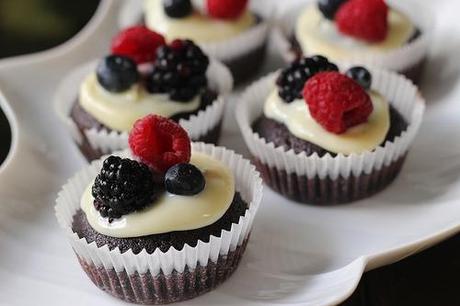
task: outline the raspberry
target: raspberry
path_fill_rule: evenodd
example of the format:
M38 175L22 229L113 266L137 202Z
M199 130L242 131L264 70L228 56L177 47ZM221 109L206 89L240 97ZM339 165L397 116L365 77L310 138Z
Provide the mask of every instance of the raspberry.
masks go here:
M209 15L215 18L222 19L235 19L239 17L244 11L247 5L248 0L207 0L207 11Z
M207 84L206 72L209 65L209 59L198 46L189 40L174 40L171 44L160 47L157 51L157 57L152 71L147 78L146 83L147 90L151 93L166 93L173 101L185 102L189 101L199 93Z
M160 189L154 185L153 175L146 165L130 159L125 159L115 156L110 156L103 162L103 166L96 178L92 190L92 194L94 198L94 207L98 210L102 217L108 217L110 222L114 219L119 218L123 215L139 210L150 204Z
M121 31L118 35L113 38L111 48L113 54L127 56L133 59L138 64L155 61L156 56L156 49L160 46L165 44L165 40L163 36L150 30L144 26L134 26Z
M140 160L158 172L164 173L172 166L179 163L185 163L189 162L191 154L191 144L187 133L180 125L169 119L156 115L151 114L137 121L134 125L129 137L129 144L133 154L140 158Z
M309 108L311 116L323 127L330 132L338 134L344 133L347 129L356 125L366 122L373 109L371 98L359 84L350 78L337 72L321 72L309 79L305 85L303 93L304 98Z
M383 40L386 38L388 30L388 7L383 0L349 0L340 7L335 16L335 20L338 26L339 31L347 35L370 42L378 42Z

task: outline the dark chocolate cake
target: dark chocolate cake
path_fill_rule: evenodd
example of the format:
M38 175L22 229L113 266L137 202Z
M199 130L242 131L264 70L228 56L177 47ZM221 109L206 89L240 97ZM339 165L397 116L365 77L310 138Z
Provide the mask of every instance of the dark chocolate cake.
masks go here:
M73 231L77 233L80 238L85 238L88 243L95 241L99 248L107 244L110 250L117 248L123 253L128 250L132 250L134 254L138 254L144 249L150 254L159 249L164 252L168 251L171 246L180 251L186 243L194 248L199 241L209 242L210 236L220 237L222 230L230 230L233 223L238 223L240 217L245 215L248 205L244 202L239 193L236 193L231 205L225 214L216 222L208 226L194 230L166 233L134 238L119 238L106 236L99 233L94 230L87 221L86 216L81 209L75 214L72 227Z

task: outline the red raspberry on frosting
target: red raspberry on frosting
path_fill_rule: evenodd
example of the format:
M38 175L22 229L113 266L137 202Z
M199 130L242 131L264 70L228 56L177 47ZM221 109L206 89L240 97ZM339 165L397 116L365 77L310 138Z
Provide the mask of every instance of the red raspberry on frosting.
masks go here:
M163 36L151 30L144 26L135 26L126 29L118 33L118 35L113 38L111 48L112 53L116 55L122 55L127 56L134 60L138 64L155 61L156 55L156 49L160 46L166 43Z
M243 13L247 6L248 0L206 0L207 11L209 15L215 18L224 19L235 19L239 17Z
M335 20L337 24L339 31L347 35L370 42L378 42L383 40L386 38L388 30L388 7L383 0L350 0L341 5L335 16Z
M129 145L133 154L139 158L143 162L159 173L164 173L172 166L176 164L189 162L191 154L191 144L187 133L180 125L169 119L156 115L149 115L135 122L129 136Z
M303 96L309 108L311 116L325 129L333 133L340 134L345 132L349 128L360 124L366 122L373 109L371 98L363 88L356 82L352 79L338 72L320 72L312 77L306 82L303 93Z

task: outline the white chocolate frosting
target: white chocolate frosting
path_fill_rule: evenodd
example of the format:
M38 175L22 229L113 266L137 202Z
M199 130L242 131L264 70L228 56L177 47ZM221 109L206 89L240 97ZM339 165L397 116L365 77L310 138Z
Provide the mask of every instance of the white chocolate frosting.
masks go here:
M108 218L103 218L94 207L93 203L94 199L91 194L92 182L85 190L81 199L81 207L84 212L89 223L97 232L108 236L122 238L137 237L170 232L191 230L201 228L213 224L223 216L230 206L233 200L235 191L235 184L232 172L221 162L201 153L193 152L191 162L202 171L206 181L205 189L199 194L192 196L182 196L170 194L165 192L149 206L140 211L125 215L109 224Z
M264 106L264 112L265 116L276 121L284 124L292 134L299 138L317 145L331 152L340 153L347 155L354 153L360 153L373 150L381 144L386 137L390 126L389 105L383 96L373 91L369 93L374 107L373 111L366 122L348 129L345 133L341 134L332 133L323 128L311 115L307 103L302 99L298 99L290 103L286 103L279 97L277 89L274 89L267 99Z
M199 94L189 102L178 102L170 100L167 94L151 94L138 84L133 85L129 90L121 93L115 93L105 90L99 83L94 73L86 77L80 87L79 102L83 109L106 126L114 130L121 131L130 131L136 120L152 113L168 118L183 112L194 112L201 106L201 98Z
M248 9L238 18L234 20L226 20L214 19L205 15L201 14L197 11L189 16L182 18L171 18L166 15L161 0L146 0L144 5L145 17L145 24L152 30L162 34L168 41L175 39L190 39L199 43L203 43L220 41L232 38L240 34L256 24L256 18Z
M388 20L389 25L388 32L386 39L380 42L375 43L371 43L348 36L339 32L334 22L325 18L315 4L307 7L300 15L297 21L295 32L296 38L300 45L304 54L309 55L316 54L320 54L327 57L331 60L345 60L355 57L360 54L377 52L382 53L399 48L406 44L416 31L415 27L409 18L401 12L390 8Z

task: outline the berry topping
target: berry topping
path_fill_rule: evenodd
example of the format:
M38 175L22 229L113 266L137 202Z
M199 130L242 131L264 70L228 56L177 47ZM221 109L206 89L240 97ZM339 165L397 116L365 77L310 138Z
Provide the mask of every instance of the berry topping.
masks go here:
M156 115L149 115L136 122L129 136L129 144L133 154L140 158L140 160L158 172L164 173L172 166L179 163L185 163L189 162L191 154L191 144L187 133L180 125L169 119Z
M248 2L248 0L207 0L207 11L209 15L215 18L222 19L235 19L239 17L245 10Z
M147 78L146 86L148 91L152 93L163 93L168 94L171 99L177 101L185 102L189 101L197 95L207 84L206 72L209 64L209 60L199 47L189 40L175 40L169 45L158 48L157 53L157 57L152 72Z
M204 189L205 185L205 179L201 171L194 165L185 163L180 163L182 164L177 164L168 169L165 175L165 187L168 192L173 194L180 195L188 196L195 195L199 193Z
M192 7L191 0L163 0L163 5L165 12L169 17L174 18L182 18L187 16L191 14L192 12ZM160 0L155 0L158 1Z
M339 8L343 3L347 1L348 0L318 0L317 5L318 3L318 8L324 16L324 17L328 19L333 20L335 15Z
M371 42L378 42L383 40L386 38L388 30L388 7L383 0L349 0L340 7L335 16L335 20L338 26L339 31L347 35L363 40Z
M364 67L356 66L357 67L353 67L348 70L347 69L346 75L351 78L364 88L365 90L369 90L371 86L372 82L372 76L370 72L365 68Z
M165 40L163 36L150 30L144 26L135 26L126 29L118 33L118 35L113 38L111 48L112 53L116 55L123 55L131 58L138 64L155 61L156 55L156 49L160 46L165 44Z
M97 79L101 86L107 90L111 92L122 92L127 90L134 84L138 81L139 77L139 72L138 74L136 63L128 57L115 55L111 55L104 58L98 65L96 71Z
M366 122L373 109L371 98L360 85L350 78L338 72L321 72L309 79L305 85L303 93L304 98L309 108L311 116L325 129L333 133L339 134L343 133L349 128L360 124Z
M102 217L108 217L110 222L114 219L119 218L123 215L142 209L151 203L159 189L154 184L152 173L146 165L130 159L125 159L115 156L110 156L103 162L103 166L92 187L92 194L94 198L94 207L98 210Z
M339 71L336 65L329 62L327 58L317 55L310 58L302 58L295 61L281 72L276 82L279 88L279 95L284 101L288 103L292 102L296 99L302 99L302 91L307 80L320 71Z

